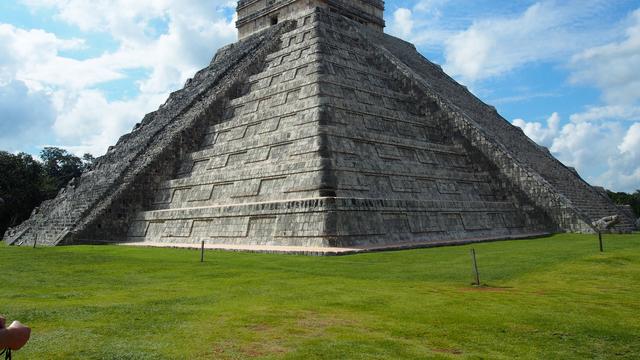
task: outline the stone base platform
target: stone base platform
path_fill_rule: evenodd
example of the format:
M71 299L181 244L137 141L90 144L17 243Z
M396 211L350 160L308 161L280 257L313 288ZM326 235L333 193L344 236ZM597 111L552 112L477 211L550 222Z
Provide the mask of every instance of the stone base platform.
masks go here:
M279 254L314 256L341 256L381 251L404 250L448 246L457 246L485 242L516 240L520 240L550 236L552 233L532 233L524 235L516 235L500 238L471 238L452 241L435 241L423 242L397 243L392 245L376 246L369 246L345 248L323 247L289 246L253 245L225 244L215 244L205 243L205 250L212 250L236 252ZM202 244L192 243L174 243L152 242L128 242L117 244L121 246L146 247L171 248L182 249L200 249Z

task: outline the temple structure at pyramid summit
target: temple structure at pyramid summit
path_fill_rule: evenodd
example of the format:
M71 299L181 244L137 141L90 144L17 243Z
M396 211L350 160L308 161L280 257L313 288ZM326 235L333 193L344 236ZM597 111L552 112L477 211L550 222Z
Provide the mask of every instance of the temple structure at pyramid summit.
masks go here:
M593 232L592 220L619 214L622 220L613 231L632 231L633 219L614 205L601 190L594 188L510 123L417 52L413 45L384 33L383 0L243 0L238 3L239 42L220 49L209 66L199 72L155 112L149 114L102 157L98 159L93 169L72 182L55 197L36 210L29 220L5 234L8 242L15 245L45 245L106 243L218 244L230 247L261 246L368 249L398 248L530 237L559 232Z

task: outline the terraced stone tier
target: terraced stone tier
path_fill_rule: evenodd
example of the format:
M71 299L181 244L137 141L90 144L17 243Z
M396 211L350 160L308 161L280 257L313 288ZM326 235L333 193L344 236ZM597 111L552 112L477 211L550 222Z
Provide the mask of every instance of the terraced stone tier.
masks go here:
M129 242L184 243L237 244L320 247L382 246L397 243L424 243L430 241L445 241L452 242L477 238L493 239L522 237L527 235L549 233L545 224L533 222L510 202L433 201L389 200L330 198L316 198L288 201L255 203L185 208L140 212L130 228L128 238Z

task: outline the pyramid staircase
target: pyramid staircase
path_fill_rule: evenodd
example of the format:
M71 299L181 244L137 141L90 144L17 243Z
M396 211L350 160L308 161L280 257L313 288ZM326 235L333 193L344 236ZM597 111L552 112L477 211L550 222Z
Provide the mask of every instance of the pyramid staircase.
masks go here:
M528 204L525 198L500 178L497 170L462 138L454 136L443 119L414 105L411 95L405 94L399 81L390 77L384 68L372 67L370 46L332 24L321 12L315 11L300 18L297 29L282 35L280 49L267 57L264 70L248 78L237 97L229 102L221 119L213 119L200 148L186 156L174 179L161 183L151 207L140 213L129 232L129 241L164 242L172 243L205 241L210 243L303 246L381 246L397 243L514 237L538 235L555 229L542 211Z

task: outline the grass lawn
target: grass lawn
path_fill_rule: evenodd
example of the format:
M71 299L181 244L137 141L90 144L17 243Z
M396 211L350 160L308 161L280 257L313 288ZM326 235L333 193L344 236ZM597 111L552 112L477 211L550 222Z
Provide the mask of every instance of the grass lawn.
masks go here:
M475 245L484 288L473 288L469 246L366 254L342 257L313 257L217 252L207 252L205 264L199 263L199 252L187 250L88 246L32 249L0 246L0 311L10 319L19 319L33 328L32 341L21 351L14 353L14 359L420 359L428 358L491 359L565 359L576 358L603 359L640 359L640 235L605 235L606 253L599 253L596 236L565 234L547 238Z

